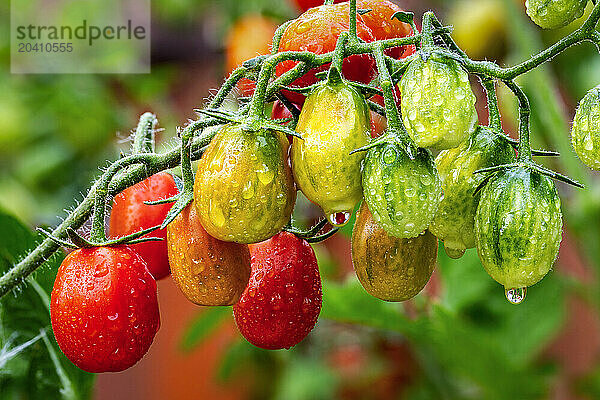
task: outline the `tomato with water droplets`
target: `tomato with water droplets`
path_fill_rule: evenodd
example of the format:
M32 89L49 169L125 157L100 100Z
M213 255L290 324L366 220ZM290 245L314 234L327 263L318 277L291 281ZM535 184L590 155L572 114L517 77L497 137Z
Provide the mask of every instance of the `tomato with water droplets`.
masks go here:
M369 210L367 205L363 202L358 213L352 236L352 257L354 269L359 280L366 291L377 298L387 301L405 301L414 297L423 289L429 280L435 268L438 248L438 240L428 231L415 238L406 239L391 236L377 224Z
M476 244L480 260L488 274L507 289L522 288L533 285L542 279L551 268L557 256L562 236L562 216L560 199L553 181L547 177L523 167L519 167L498 172L483 189L475 217Z
M475 215L481 192L475 193L475 191L485 178L485 174L475 174L477 170L494 166L515 162L515 151L506 139L485 127L479 127L468 140L456 148L442 151L435 160L436 166L441 178L444 192L444 197L429 228L434 235L444 242L446 253L453 258L458 258L463 255L466 249L475 247L475 236L474 227Z
M406 37L413 34L412 28L409 24L399 21L398 19L392 18L396 13L404 11L401 7L389 0L357 0L357 6L359 9L372 10L361 16L365 23L371 30L376 40L382 40ZM410 45L386 49L385 53L390 56L397 59L403 58L412 55L415 51L415 45Z
M429 151L425 149L419 148L416 155L409 156L402 145L394 140L377 146L369 150L363 164L362 179L364 197L374 218L386 232L393 236L401 238L410 238L419 236L428 228L434 217L442 197L442 190L441 181Z
M250 253L247 245L218 240L209 235L202 226L194 205L190 204L183 210L167 228L168 251L172 274L174 280L187 299L196 304L206 306L222 306L236 304L247 285L250 274Z
M526 0L526 11L532 21L542 28L547 29L555 29L563 27L569 24L582 16L585 10L588 0Z
M361 173L361 164L365 152L350 154L354 150L368 144L370 137L370 116L368 106L363 96L349 84L342 80L334 83L327 83L316 89L308 98L302 109L296 129L304 139L294 138L291 151L292 167L297 184L307 198L322 208L330 223L336 226L344 225L349 220L351 212L362 198Z
M402 100L401 107L404 124L409 134L419 147L430 147L441 150L456 147L467 139L477 126L476 98L471 88L468 75L458 62L440 55L420 53L410 64L400 83L400 88Z
M287 155L289 146L288 140L284 134L271 130L249 131L244 130L241 124L229 124L221 128L212 140L199 162L194 187L195 204L201 224L211 236L221 240L242 243L255 243L268 239L280 231L290 220L296 198L296 191Z
M293 347L305 338L315 326L321 309L322 297L321 281L316 258L313 250L309 243L288 232L282 232L267 241L250 246L252 270L249 283L240 300L232 309L239 332L253 345L266 349L280 349Z
M109 234L112 238L125 236L154 226L161 225L173 203L156 205L148 205L143 203L147 201L154 201L174 197L178 192L173 176L166 172L162 172L151 176L145 180L126 189L115 197L110 215ZM151 241L137 244L130 246L139 253L146 262L149 270L155 279L162 279L170 274L168 261L166 241L162 241ZM166 238L166 229L151 232L144 237L151 237Z
M51 316L52 328L59 346L68 359L81 369L93 373L122 371L137 363L148 350L160 325L156 283L149 272L143 259L133 250L125 245L117 247L100 247L75 250L66 257L59 268L51 295Z
M572 145L581 161L589 167L600 171L600 85L588 91L580 102L574 118L571 134Z

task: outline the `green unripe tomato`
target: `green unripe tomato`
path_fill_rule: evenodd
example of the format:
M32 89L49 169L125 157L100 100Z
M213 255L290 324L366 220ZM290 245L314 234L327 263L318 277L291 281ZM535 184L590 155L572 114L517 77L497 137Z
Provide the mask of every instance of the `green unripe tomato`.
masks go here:
M571 135L572 144L577 154L581 161L591 168L598 170L600 169L600 85L587 93L581 101L578 107L573 121L573 125Z
M255 243L263 241L278 233L290 220L296 197L296 192L290 167L287 160L288 142L284 134L270 130L263 130L256 132L243 130L240 124L229 124L221 128L214 137L199 162L194 187L194 198L201 224L210 235L220 240L241 243Z
M408 238L417 237L427 229L434 217L442 197L442 188L440 179L429 150L419 148L416 156L412 159L406 153L401 145L394 142L380 145L369 150L364 161L362 181L365 199L374 218L386 232L393 236L401 238Z
M515 159L515 151L509 143L497 134L485 127L479 127L468 140L456 148L442 151L435 160L436 167L440 175L444 193L444 197L429 228L434 235L444 242L446 253L453 258L458 258L463 255L466 249L475 247L474 219L481 192L474 195L475 191L485 178L485 174L474 174L477 170L498 165L512 163Z
M352 236L352 257L354 269L359 280L366 291L373 296L386 301L405 301L414 297L421 291L430 279L436 264L438 245L437 238L427 231L422 235L411 239L397 238L389 235L374 220L365 202L363 202L358 213Z
M431 55L425 62L421 56L412 61L400 82L400 88L402 100L401 107L404 123L410 136L419 147L430 147L441 150L455 147L466 140L476 127L478 118L475 106L476 98L472 91L469 81L468 75L456 61L435 55Z
M367 145L370 139L370 115L368 106L363 96L355 89L343 81L334 84L328 83L318 88L306 98L295 130L303 135L303 139L294 138L291 153L292 166L295 179L299 187L309 200L321 207L332 225L344 225L348 221L352 211L362 198L361 175L361 162L366 154L361 152L350 155L351 151Z
M582 16L586 7L588 0L526 0L526 7L527 13L534 23L545 29L556 29L567 25Z
M551 268L558 254L562 231L562 217L560 201L555 185L549 178L523 167L519 167L499 172L486 186L482 192L475 219L476 244L480 260L488 274L507 289L522 288L533 285L542 279Z

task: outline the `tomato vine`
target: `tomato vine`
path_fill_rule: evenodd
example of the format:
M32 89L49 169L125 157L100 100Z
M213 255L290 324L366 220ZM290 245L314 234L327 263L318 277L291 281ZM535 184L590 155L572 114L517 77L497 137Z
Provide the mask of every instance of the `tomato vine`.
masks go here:
M278 52L280 42L289 22L280 26L274 34L272 54L259 56L249 60L232 72L205 109L197 110L201 117L178 131L181 141L181 145L161 155L154 151L154 134L157 118L149 113L142 115L137 128L131 153L110 165L93 184L85 197L48 236L0 278L0 296L25 283L28 276L41 266L63 245L73 245L81 247L113 245L143 241L141 237L158 226L118 239L107 240L105 232L105 212L107 205L116 194L158 172L180 166L183 180L183 189L177 197L163 202L177 200L161 226L166 227L193 199L193 175L191 162L199 159L215 134L206 128L233 121L242 123L245 130L267 128L298 136L292 128L277 123L265 117L265 104L281 98L278 93L283 89L306 93L310 89L298 90L291 87L291 83L311 69L330 64L339 71L343 59L351 55L368 54L375 58L380 78L381 91L373 86L351 83L363 93L383 93L384 108L369 100L369 107L374 111L387 116L391 128L409 148L414 145L406 133L392 91L409 64L418 54L398 61L384 54L384 50L401 46L413 45L425 52L436 51L456 61L469 73L479 78L487 94L490 128L501 135L501 122L495 86L499 83L505 84L519 101L519 134L517 163L482 169L476 172L491 174L511 168L524 166L540 174L577 186L583 186L574 180L533 163L532 155L557 155L553 152L532 150L530 142L530 105L527 96L515 81L516 78L542 65L570 47L586 42L592 43L600 50L600 33L596 30L600 17L600 4L595 4L591 13L580 27L551 46L519 64L504 68L492 62L471 60L457 45L452 38L450 28L443 25L431 11L423 15L423 31L418 34L412 13L398 13L394 17L413 26L413 36L364 42L357 37L357 14L369 11L357 9L357 0L350 0L349 30L347 35L341 35L334 51L323 54L301 51ZM224 112L221 107L238 82L244 78L257 80L255 94L234 114ZM291 226L286 229L311 242L325 239L336 231L321 234L322 223L305 233ZM275 66L287 60L298 62L292 69L274 78ZM89 240L84 239L75 232L91 218L92 232ZM291 110L296 121L298 113Z

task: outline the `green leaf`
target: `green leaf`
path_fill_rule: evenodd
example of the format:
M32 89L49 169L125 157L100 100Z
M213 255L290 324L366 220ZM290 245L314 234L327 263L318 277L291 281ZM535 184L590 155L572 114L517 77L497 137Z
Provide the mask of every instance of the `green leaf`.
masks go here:
M327 281L323 282L323 307L320 318L328 318L340 322L358 324L389 331L401 332L410 337L418 335L420 322L409 319L401 313L401 306L396 303L390 303L384 302L368 294L356 279L349 279L345 284L341 285Z
M440 272L444 285L444 290L442 298L442 304L449 309L453 311L459 311L476 303L480 303L482 298L489 296L493 292L494 282L487 274L481 264L474 249L468 250L459 260L454 260L448 257L444 251L442 242L440 240L440 248L438 252L438 271Z
M45 400L64 399L73 400L90 398L94 375L82 371L71 363L60 350L51 332L49 305L50 295L58 266L62 260L63 256L55 256L20 288L14 293L10 293L0 299L0 386L1 398L25 398L29 400ZM5 272L36 243L37 237L16 219L0 211L0 274Z
M392 19L396 19L404 23L408 23L409 24L413 22L414 18L414 13L410 12L407 12L402 11L395 13L392 17Z
M230 307L207 307L202 310L195 319L195 320L191 322L183 336L180 346L183 351L190 351L200 344L222 324L226 318L231 316L232 312Z
M336 382L336 377L331 369L316 359L310 359L296 355L291 361L283 372L280 380L278 381L273 398L279 400L298 400L321 399L331 399L335 398Z

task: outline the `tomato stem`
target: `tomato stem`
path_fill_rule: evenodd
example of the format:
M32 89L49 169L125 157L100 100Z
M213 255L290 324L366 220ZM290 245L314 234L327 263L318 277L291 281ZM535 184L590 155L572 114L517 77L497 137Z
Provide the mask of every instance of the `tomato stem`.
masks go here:
M486 92L488 108L489 119L488 124L490 128L496 132L502 132L502 126L495 83L494 79L488 78L482 78L481 82Z
M388 125L388 133L389 133L398 138L405 144L414 146L414 144L407 132L402 122L400 112L396 104L394 92L394 84L392 81L387 65L382 46L375 47L374 54L379 75L380 85L382 89Z
M512 80L507 81L504 81L505 85L510 89L517 98L519 105L519 134L518 157L519 162L532 162L532 154L530 140L530 103L528 98L524 91Z
M340 74L342 71L343 62L345 54L345 46L348 40L348 32L342 32L339 36L336 45L331 65L330 72L329 76L331 77L331 70L336 69Z
M357 31L357 1L355 0L350 0L349 26L349 36L351 41L356 41L358 40Z
M135 154L140 153L153 153L155 146L155 130L158 120L154 114L147 112L140 117L134 136L133 148L132 152Z

